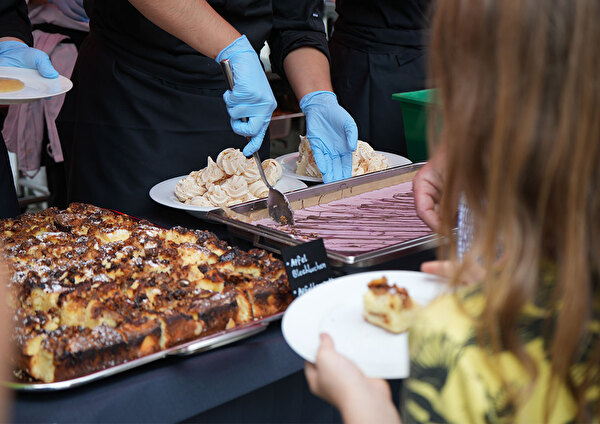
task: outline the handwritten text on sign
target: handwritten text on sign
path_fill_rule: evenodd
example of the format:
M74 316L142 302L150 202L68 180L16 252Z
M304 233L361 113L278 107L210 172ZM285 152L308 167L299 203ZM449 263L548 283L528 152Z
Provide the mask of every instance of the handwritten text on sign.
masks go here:
M304 293L316 285L330 278L330 271L328 264L326 251L322 239L318 239L313 241L283 249L282 254L293 295L296 297Z

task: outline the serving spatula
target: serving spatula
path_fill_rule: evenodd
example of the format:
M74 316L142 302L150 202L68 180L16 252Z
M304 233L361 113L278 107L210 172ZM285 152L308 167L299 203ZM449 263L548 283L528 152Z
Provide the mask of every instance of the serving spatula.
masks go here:
M293 211L289 202L283 193L271 186L267 179L262 166L262 162L257 151L252 155L257 166L262 180L268 189L268 195L267 204L269 216L278 223L284 225L293 225L294 223ZM225 59L220 62L226 80L229 88L231 91L233 88L233 73L230 65L229 60ZM248 141L252 138L248 137Z

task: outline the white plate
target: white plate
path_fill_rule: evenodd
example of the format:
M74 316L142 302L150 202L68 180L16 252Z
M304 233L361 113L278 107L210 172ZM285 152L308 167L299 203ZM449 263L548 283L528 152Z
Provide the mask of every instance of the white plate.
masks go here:
M25 103L54 96L65 93L70 90L73 86L72 82L67 78L63 76L59 76L58 78L50 79L42 77L37 70L13 67L0 67L0 77L15 78L20 80L25 84L24 88L18 91L4 93L0 93L0 104L12 104Z
M363 317L363 296L368 290L368 282L386 275L388 282L405 288L411 297L419 304L425 305L443 292L445 287L441 279L425 273L409 271L373 271L343 276L317 286L295 300L285 312L282 323L282 330L285 340L296 353L309 362L314 362L320 342L319 335L324 332L333 338L336 350L349 358L369 377L390 379L405 378L409 375L408 333L394 334L366 322Z
M152 187L149 193L150 197L155 201L160 204L177 209L185 210L192 215L201 218L205 218L208 212L212 210L219 209L218 207L202 207L184 204L178 200L174 193L174 189L178 181L187 176L180 176L162 182ZM291 191L308 187L305 183L294 178L284 176L275 184L275 188L285 193Z
M322 178L309 176L300 175L296 173L297 163L299 152L291 152L293 153L285 154L275 159L280 162L283 168L283 175L310 182L322 182ZM378 154L383 154L388 160L389 164L389 168L410 164L413 163L408 159L399 155L391 153L379 151L374 152Z

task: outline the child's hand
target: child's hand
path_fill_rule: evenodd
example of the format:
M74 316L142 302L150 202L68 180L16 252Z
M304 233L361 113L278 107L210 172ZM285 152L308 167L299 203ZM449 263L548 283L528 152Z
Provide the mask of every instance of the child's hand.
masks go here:
M442 260L438 261L432 261L421 263L421 271L427 273L436 275L444 278L451 279L458 270L461 264L447 260ZM460 278L460 282L466 285L471 285L480 282L483 278L485 273L483 268L477 261L470 259L468 254L464 259L464 267Z
M415 205L418 216L434 231L439 231L441 225L439 213L438 209L441 201L444 183L443 160L443 152L438 150L431 158L418 172L413 179L413 188Z
M345 423L360 422L400 422L397 412L391 400L391 394L389 386L385 380L379 379L367 378L357 366L347 358L336 351L331 337L326 334L321 334L321 345L317 354L315 364L306 363L305 373L311 392L329 402L340 410Z

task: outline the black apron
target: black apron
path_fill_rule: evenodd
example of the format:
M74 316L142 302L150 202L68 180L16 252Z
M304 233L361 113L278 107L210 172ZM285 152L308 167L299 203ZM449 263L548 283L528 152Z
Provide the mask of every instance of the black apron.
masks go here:
M169 210L154 203L148 194L151 187L169 178L186 175L205 166L209 155L215 160L218 153L228 147L244 148L246 139L233 133L222 95L227 90L219 65L212 59L203 56L146 20L126 2L120 2L119 7L126 8L130 21L125 32L113 31L109 0L86 5L92 24L90 34L81 47L73 76L74 89L67 96L57 123L67 168L68 202L79 201L124 212L139 217L156 217L158 211L168 214ZM267 135L259 152L263 158L269 157L269 140ZM153 36L151 44L143 45L144 36ZM142 31L133 36L128 31Z
M0 0L0 37L10 36L19 38L26 43L31 46L33 42L30 25L27 13L27 6L24 0ZM0 219L13 217L17 216L20 212L12 173L7 149L1 133L0 134Z
M13 177L11 170L9 158L5 143L1 133L0 134L0 213L0 219L15 217L20 213Z
M357 123L360 139L369 143L376 149L406 156L407 152L400 103L392 99L392 94L424 89L426 77L425 40L425 14L429 2L425 0L402 1L392 0L372 0L368 2L361 0L338 0L336 9L339 14L330 44L332 84L340 104L350 113Z

